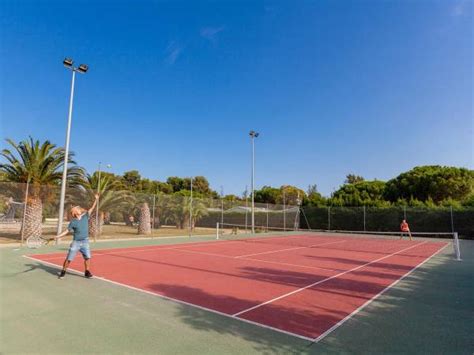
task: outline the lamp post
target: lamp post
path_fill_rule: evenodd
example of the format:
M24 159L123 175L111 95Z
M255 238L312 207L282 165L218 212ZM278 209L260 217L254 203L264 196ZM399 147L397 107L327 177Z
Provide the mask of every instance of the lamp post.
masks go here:
M100 202L100 196L101 176L101 162L99 162L98 167L98 173L97 192L98 196L97 200L96 211L96 232L94 236L94 241L96 241L96 236L101 233L100 232L99 210ZM110 169L112 165L108 164L107 163L106 168Z
M254 198L255 188L254 184L255 176L255 145L254 141L259 135L259 133L252 130L249 134L251 138L252 150L252 158L251 179L251 230L253 235L255 232L255 215Z
M71 130L72 119L73 101L74 95L75 73L78 72L82 74L86 73L88 70L88 65L82 64L77 67L73 67L73 60L69 58L65 58L63 62L64 66L72 71L72 76L70 96L68 119L66 134L66 139L65 148L63 169L63 173L61 185L61 189L59 211L57 231L59 235L62 231L62 225L64 217L64 208L67 178L68 157L69 153L70 132ZM56 244L59 242L56 240Z

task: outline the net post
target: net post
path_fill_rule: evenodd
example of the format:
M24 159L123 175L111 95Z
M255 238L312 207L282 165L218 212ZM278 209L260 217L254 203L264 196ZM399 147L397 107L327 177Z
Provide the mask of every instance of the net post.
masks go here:
M455 233L454 230L454 223L453 212L453 208L451 204L450 209L451 229L454 234Z
M459 243L458 232L454 232L453 235L454 235L453 246L455 253L456 261L461 261L460 247Z
M217 222L216 227L216 238L218 241L219 237L219 222Z

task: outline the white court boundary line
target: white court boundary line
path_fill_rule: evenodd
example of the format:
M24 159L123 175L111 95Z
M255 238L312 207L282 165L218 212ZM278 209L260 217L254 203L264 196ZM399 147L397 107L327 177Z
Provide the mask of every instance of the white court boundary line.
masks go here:
M131 286L107 279L102 277L94 276L94 278L133 290L174 302L206 311L229 318L238 320L249 324L278 332L284 334L292 336L315 343L319 342L359 312L377 298L394 286L428 261L447 247L450 244L447 244L425 260L413 268L400 278L395 281L350 314L341 320L318 337L316 338L312 338L280 329L260 323L249 320L233 315L225 313L205 307L190 303L181 300L166 296L142 289ZM23 257L39 263L48 265L59 270L62 269L62 266L25 255ZM387 256L391 256L404 251L405 250L428 243L425 241ZM81 276L84 273L72 268L68 268L68 271Z
M382 295L387 291L398 284L401 281L427 262L443 250L450 244L448 243L423 261L414 267L398 279L389 285L384 288L384 289L360 306L355 310L351 313L342 319L334 325L312 341L316 343L320 341L342 325L347 321L358 313L362 310L372 302Z
M127 254L132 253L154 251L180 249L177 245L184 247L191 247L209 245L215 245L216 243L220 243L225 242L226 244L231 243L236 243L240 241L220 241L212 240L210 241L205 241L187 242L179 244L171 244L151 245L141 249L137 249L138 247L127 247L109 248L93 250L94 255L95 257L102 256L121 254ZM54 260L64 258L64 254L60 256L53 257L42 259L45 260ZM64 251L57 251L53 254L60 253L64 253ZM31 254L34 255L43 255L41 254Z
M121 250L122 248L113 248L93 250L94 257L112 255L154 251L169 250L183 250L188 251L184 248L191 247L196 247L212 245L218 245L223 243L227 244L245 242L252 240L260 240L258 239L252 239L248 239L238 240L200 241L178 244L169 244L174 246L170 247L166 244L162 245L153 245L140 249L136 249L137 247L125 247L125 249L132 249L130 250ZM301 247L279 250L275 250L263 253L270 253L281 251L286 251L294 249L298 249L307 248L319 245L333 244L343 242L344 241L331 242ZM281 237L282 236L264 238L264 240L279 238L288 239L286 238L305 237L305 235L299 235L295 236ZM41 259L44 260L53 260L66 258L63 254L63 255ZM232 258L237 258L258 255L259 254L252 254L240 256L232 256ZM222 255L211 253L206 253L209 255L220 256ZM53 253L64 253L59 251ZM114 249L118 249L118 251L113 251ZM43 255L41 254L32 254L35 255ZM106 252L101 252L102 250Z
M189 250L184 248L171 247L169 248L164 248L144 249L118 252L104 253L95 253L94 257L101 256L114 256L118 254L125 254L150 251L173 250L188 253L194 254L211 256L229 259L245 260L278 265L285 266L290 266L309 269L318 270L325 270L334 271L334 269L328 268L319 267L302 265L289 263L281 263L283 262L265 260L253 258L248 257L248 255L238 256L232 256L221 254L205 252L193 250ZM311 247L316 246L331 244L344 242L346 241L340 241L336 242L332 242L328 243L316 244L311 246L305 247L292 248L288 249L265 252L262 254L267 254L282 251L286 251ZM40 260L44 261L62 259L66 257L63 255L59 256L41 259ZM33 254L39 256L42 254ZM256 254L260 256L260 253Z
M366 263L353 268L323 279L306 286L299 288L295 290L274 298L267 301L254 306L243 310L232 315L237 317L243 314L263 306L305 290L333 279L372 264L393 256L397 254L413 248L427 243L426 241L422 242L416 244L393 253Z
M136 291L143 293L188 306L206 311L246 323L263 328L272 330L281 333L302 339L308 341L312 342L314 340L312 338L280 329L260 323L233 316L233 315L225 313L195 304L184 301L174 298L166 296L146 290L138 288L101 277L95 275L93 278L130 289ZM23 254L23 257L31 260L37 262L50 266L59 270L62 269L62 266L51 263L31 257ZM83 275L83 273L77 270L69 267L67 271L79 275Z
M280 262L276 261L272 261L260 259L245 257L247 258L240 258L232 256L223 255L219 254L203 252L198 251L181 249L176 249L183 252L197 254L206 255L230 259L244 260L260 262L274 264L284 266L290 266L309 269L325 270L334 271L334 269L319 267L313 266L309 266L296 264Z
M319 244L315 244L307 246L299 247L295 247L284 249L269 251L257 253L236 256L233 258L243 258L255 256L275 253L287 251L296 250L315 247L320 246L333 244L345 242L349 241L347 240L339 240L341 241L328 242Z

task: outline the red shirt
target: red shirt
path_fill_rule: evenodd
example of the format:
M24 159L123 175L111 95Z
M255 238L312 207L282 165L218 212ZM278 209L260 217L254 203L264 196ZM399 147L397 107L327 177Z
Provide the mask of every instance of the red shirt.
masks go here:
M410 230L409 227L408 223L406 222L402 222L400 226L401 231L406 232L408 232Z

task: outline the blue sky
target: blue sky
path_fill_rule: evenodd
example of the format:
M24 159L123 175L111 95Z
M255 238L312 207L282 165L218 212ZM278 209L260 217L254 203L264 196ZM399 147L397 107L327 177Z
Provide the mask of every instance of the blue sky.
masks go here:
M291 184L304 188L315 183L323 194L329 194L342 183L347 173L385 180L417 165L438 164L473 168L473 1L407 1L220 1L22 1L0 0L1 66L0 136L21 140L31 135L39 139L49 139L60 146L64 144L71 74L61 66L62 58L69 56L90 66L90 72L77 78L71 146L81 166L93 171L99 161L111 164L114 173L137 169L145 177L162 180L169 176L205 175L215 190L240 194L250 182L250 145L248 131L254 129L262 134L257 141L256 186Z

